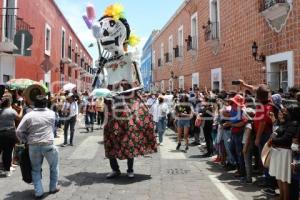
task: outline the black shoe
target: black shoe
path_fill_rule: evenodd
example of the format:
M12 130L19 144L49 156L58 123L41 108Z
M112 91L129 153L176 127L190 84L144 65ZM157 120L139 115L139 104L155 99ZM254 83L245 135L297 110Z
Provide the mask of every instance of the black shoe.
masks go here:
M40 196L35 196L35 199L38 200L43 199L44 198L44 194Z
M60 191L60 187L58 187L53 191L48 192L51 194L59 193L58 192Z
M185 148L185 152L186 154L189 149L188 145L187 144Z
M177 152L180 148L181 146L181 143L178 143L177 147L176 148Z
M107 174L106 178L109 179L111 179L119 177L121 174L121 172L118 172L114 171L112 172L108 174Z
M276 196L277 194L274 189L268 188L260 190L263 192L261 193L263 193L270 196Z
M74 146L73 143L68 144L71 146Z
M211 153L207 153L200 156L203 158L207 158L212 156L212 154Z
M200 145L200 143L195 141L191 143L190 146L196 146Z

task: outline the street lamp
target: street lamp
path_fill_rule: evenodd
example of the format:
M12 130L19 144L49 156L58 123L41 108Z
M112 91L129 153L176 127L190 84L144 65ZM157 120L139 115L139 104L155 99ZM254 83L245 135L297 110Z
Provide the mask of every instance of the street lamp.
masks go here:
M261 62L265 62L265 60L266 56L262 54L258 55L258 47L256 42L254 41L252 45L252 54L255 60L256 61Z

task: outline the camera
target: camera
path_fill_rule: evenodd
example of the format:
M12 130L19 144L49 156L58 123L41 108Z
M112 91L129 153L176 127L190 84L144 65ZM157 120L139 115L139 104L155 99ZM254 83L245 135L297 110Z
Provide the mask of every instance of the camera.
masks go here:
M237 80L233 81L232 80L232 85L240 85L241 83L241 81Z

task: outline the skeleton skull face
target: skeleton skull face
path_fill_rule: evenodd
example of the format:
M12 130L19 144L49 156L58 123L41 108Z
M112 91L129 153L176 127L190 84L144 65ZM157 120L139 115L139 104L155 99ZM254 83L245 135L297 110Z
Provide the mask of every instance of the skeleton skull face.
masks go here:
M125 25L119 20L115 20L114 18L110 17L105 17L102 19L93 26L93 32L95 37L100 40L101 44L105 50L106 50L112 53L112 54L116 54L116 51L119 55L124 53L123 44L125 42L127 35L127 31Z

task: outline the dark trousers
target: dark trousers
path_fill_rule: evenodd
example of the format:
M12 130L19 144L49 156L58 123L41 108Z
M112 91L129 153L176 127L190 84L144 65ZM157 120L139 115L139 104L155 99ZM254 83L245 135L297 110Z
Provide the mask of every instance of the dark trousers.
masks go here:
M8 137L4 136L0 136L0 152L2 152L2 159L5 172L6 171L10 171L10 169L12 161L12 154L15 143L15 139Z
M89 128L91 128L93 130L94 121L95 113L91 112L86 112L85 118L85 122L87 130Z
M70 144L73 144L73 139L75 130L76 120L76 116L69 118L65 121L64 130L64 144L67 144L68 134L68 130L70 127Z
M98 125L102 125L104 121L104 112L97 112L97 123Z
M206 144L207 152L208 154L212 154L213 152L213 145L212 132L212 128L208 127L204 127L204 129L203 130Z
M239 168L238 168L240 173L244 176L245 174L245 164L243 154L242 152L243 148L242 140L243 138L243 132L238 132L240 133L232 133L232 139L234 151L233 152L236 157L237 163Z
M291 193L290 199L293 200L298 200L299 198L299 180L297 179L292 178L291 184L290 187L290 195Z
M112 158L108 159L110 160L110 165L113 171L118 172L120 172L119 166L116 158ZM130 158L128 159L127 160L127 165L128 167L127 171L128 173L133 172L133 170L134 158Z

